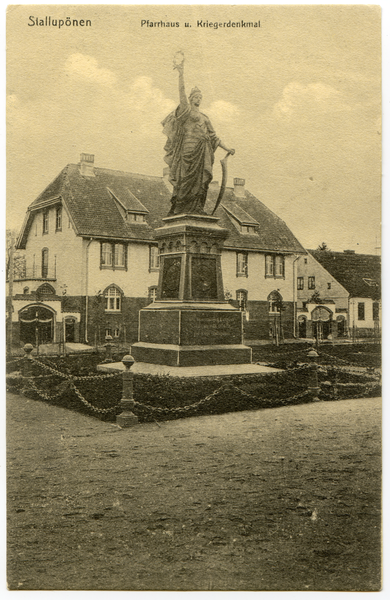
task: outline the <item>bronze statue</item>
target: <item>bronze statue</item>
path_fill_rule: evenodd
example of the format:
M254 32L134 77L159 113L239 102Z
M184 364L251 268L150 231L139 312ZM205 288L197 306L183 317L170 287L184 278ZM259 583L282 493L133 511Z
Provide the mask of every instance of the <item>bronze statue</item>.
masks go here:
M236 150L227 148L223 142L218 138L208 117L198 109L203 96L197 87L192 89L188 99L186 95L184 81L184 55L181 51L175 54L174 67L179 73L179 85L180 103L176 110L168 115L162 123L164 132L168 139L165 146L165 161L170 167L169 179L173 186L173 192L171 200L172 205L169 215L180 214L205 214L204 209L209 185L212 179L212 169L214 161L214 154L217 148L222 147L228 154L234 154Z

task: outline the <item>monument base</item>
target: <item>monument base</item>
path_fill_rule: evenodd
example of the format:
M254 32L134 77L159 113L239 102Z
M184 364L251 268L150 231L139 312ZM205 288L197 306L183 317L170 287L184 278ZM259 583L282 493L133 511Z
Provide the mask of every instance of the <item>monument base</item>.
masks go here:
M227 303L198 303L180 302L176 303L160 301L142 309L139 314L139 341L131 346L131 353L137 362L187 367L196 366L236 364L251 363L252 349L243 344L242 333L242 313Z
M238 364L251 363L252 348L240 344L234 345L215 345L193 346L182 346L170 344L157 344L138 342L131 346L131 352L136 361L140 362L180 367Z

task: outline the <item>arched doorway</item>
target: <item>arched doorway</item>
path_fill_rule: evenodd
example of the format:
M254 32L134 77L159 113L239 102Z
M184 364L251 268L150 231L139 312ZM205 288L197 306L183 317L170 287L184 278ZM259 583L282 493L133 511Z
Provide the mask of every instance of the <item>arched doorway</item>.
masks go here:
M30 343L35 346L43 344L52 343L54 340L54 314L52 310L47 307L40 305L32 305L21 310L19 314L20 332L20 339L22 343Z
M311 316L313 325L313 334L315 338L320 341L328 339L328 337L332 332L332 312L327 308L323 306L317 306L312 312Z

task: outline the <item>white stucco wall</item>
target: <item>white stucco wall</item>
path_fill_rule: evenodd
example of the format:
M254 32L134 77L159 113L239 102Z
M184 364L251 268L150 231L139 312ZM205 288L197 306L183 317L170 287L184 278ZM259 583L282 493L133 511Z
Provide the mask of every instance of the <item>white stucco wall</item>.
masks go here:
M104 291L110 284L114 284L120 287L125 295L129 297L148 297L148 288L158 284L158 272L154 271L149 272L149 245L145 244L133 243L128 245L127 266L127 270L103 268L100 268L100 242L93 241L89 246L88 255L88 295L91 296ZM88 243L85 239L83 244L84 266L86 263L86 256ZM84 269L84 286L82 294L86 296L86 286L85 267Z
M300 306L302 301L306 301L317 291L321 298L329 298L335 301L335 308L348 308L348 292L312 255L308 254L299 258L297 262L297 277L304 277L304 289L296 291ZM308 276L315 276L315 289L308 289ZM328 286L329 282L331 285L330 289ZM297 289L297 280L295 284ZM304 262L306 258L307 263Z
M266 301L269 294L275 290L279 291L284 301L293 301L293 262L296 256L292 255L285 256L285 278L271 277L265 277L265 253L255 252L248 252L248 277L236 276L236 251L223 250L221 259L225 294L229 293L234 300L236 297L236 291L240 289L245 289L248 293L248 301Z
M369 298L360 298L356 297L350 299L350 319L349 326L359 328L368 328L373 329L375 325L375 321L373 319L373 300ZM364 303L365 311L365 320L358 320L358 303ZM381 319L381 304L379 304L379 323Z
M28 276L32 272L35 258L36 275L39 277L41 273L42 253L43 248L49 248L49 275L56 273L56 281L49 281L58 295L62 295L65 283L67 295L82 295L82 239L76 236L65 209L62 210L62 231L55 231L56 207L51 207L48 212L49 216L49 229L47 234L43 234L43 213L41 212L35 214L27 239L26 248L26 267ZM23 288L29 287L30 292L35 290L44 282L37 280L14 282L14 294L23 293Z

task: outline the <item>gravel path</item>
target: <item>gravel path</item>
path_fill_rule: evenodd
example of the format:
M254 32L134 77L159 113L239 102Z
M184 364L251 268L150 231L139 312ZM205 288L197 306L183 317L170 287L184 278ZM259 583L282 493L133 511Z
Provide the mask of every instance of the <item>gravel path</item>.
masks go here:
M7 407L8 494L8 586L14 590L329 590L372 591L380 589L381 404L379 398L329 402L145 424L123 430L114 425L9 393Z

